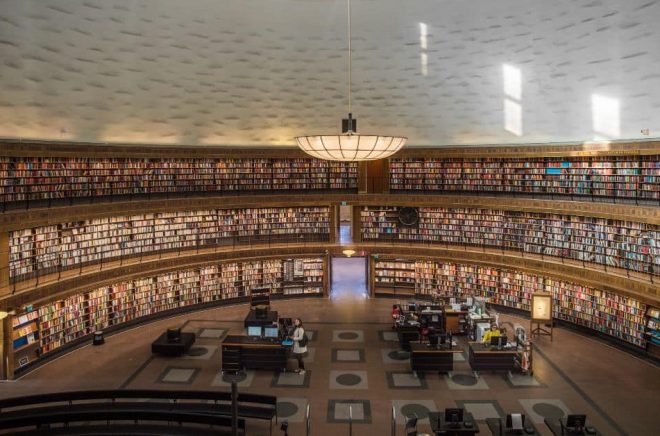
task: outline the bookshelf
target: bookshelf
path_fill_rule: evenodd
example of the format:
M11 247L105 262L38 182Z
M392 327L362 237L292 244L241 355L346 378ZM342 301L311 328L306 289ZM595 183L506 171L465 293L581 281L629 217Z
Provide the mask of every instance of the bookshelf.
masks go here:
M156 158L60 157L16 157L0 156L0 203L9 203L59 200L70 200L74 198L186 193L228 193L246 191L282 191L335 190L353 192L357 190L358 167L356 163L330 162L307 158Z
M83 338L89 337L94 331L115 326L120 327L128 322L174 310L207 303L239 301L248 296L253 288L270 285L273 296L323 296L325 286L325 260L321 257L306 257L302 258L278 259L223 263L165 273L117 283L77 294L36 307L32 310L13 317L14 359L18 369L22 358L28 358L27 363Z
M488 247L566 258L620 268L660 276L660 228L656 225L644 223L574 215L475 208L437 208L425 207L419 208L419 222L413 226L402 225L398 219L399 207L364 206L360 213L361 236L363 241L395 241L419 243L431 243Z
M294 207L290 208L264 208L216 209L122 216L56 224L9 232L9 254L10 280L17 281L36 276L119 258L200 247L239 244L316 241L324 242L329 240L330 224L330 207Z
M539 275L486 266L425 260L409 260L404 259L384 260L375 260L375 272L374 285L376 295L435 297L461 297L476 296L488 298L489 303L529 312L532 293L544 291L553 293L554 303L554 318L608 335L640 348L646 347L648 333L647 326L657 329L659 322L650 316L656 312L647 312L647 305L635 299L565 281ZM410 288L402 292L390 278L404 275L410 284Z
M646 334L646 339L649 345L649 352L660 358L660 308L649 306L646 313L647 318L645 336Z
M660 198L660 155L632 155L564 157L493 158L390 158L390 188L392 192L417 191L444 193L476 193L518 195L548 195L586 197L597 199L609 199L616 198L657 202Z

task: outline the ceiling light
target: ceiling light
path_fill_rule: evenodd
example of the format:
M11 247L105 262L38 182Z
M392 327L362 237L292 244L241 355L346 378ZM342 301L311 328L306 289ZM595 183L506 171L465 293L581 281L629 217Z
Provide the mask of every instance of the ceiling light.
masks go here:
M351 38L351 1L347 0L348 6L348 118L342 119L342 135L309 135L296 137L297 144L305 153L320 159L336 161L366 161L386 158L394 154L405 145L407 138L399 136L375 135L357 135L356 120L352 118L351 105L352 63Z
M356 253L356 251L351 249L347 249L342 251L342 253L348 257L350 257Z

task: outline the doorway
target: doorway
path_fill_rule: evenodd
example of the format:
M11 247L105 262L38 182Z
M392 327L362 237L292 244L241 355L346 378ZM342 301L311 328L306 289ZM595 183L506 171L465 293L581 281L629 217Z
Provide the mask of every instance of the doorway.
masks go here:
M339 208L339 242L343 245L352 243L352 223L353 207L348 205L341 205Z
M367 280L367 257L333 257L331 260L331 282L330 299L336 300L339 299L364 300L368 297Z

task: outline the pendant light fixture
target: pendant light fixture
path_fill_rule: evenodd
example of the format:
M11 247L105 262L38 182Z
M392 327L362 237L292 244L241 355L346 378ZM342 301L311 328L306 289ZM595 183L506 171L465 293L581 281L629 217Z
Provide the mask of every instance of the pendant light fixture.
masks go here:
M366 161L387 158L403 147L407 139L406 137L377 135L357 135L356 120L352 116L351 86L352 82L351 20L351 0L347 0L348 6L348 118L342 119L342 135L312 135L295 137L299 147L306 153L316 158L334 161Z

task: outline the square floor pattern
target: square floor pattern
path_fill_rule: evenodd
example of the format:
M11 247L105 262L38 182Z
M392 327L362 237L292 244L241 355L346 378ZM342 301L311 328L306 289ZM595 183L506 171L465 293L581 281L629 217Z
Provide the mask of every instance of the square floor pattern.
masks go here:
M570 413L570 412L566 405L559 399L520 399L519 401L529 418L536 424L542 424L545 418L560 418Z
M457 400L456 402L457 406L464 409L471 414L476 421L484 421L489 418L501 418L507 416L497 401L493 400Z
M184 384L192 384L192 383L200 370L199 368L195 368L177 367L167 366L156 382L161 383Z
M431 412L437 412L437 408L435 402L432 400L392 400L392 406L396 409L397 422L404 425L406 421L406 417L412 417L417 416L419 424L429 424L428 413Z
M367 371L359 370L331 370L329 376L329 389L368 389L368 384Z
M371 423L371 413L370 402L367 400L356 400L348 399L346 400L329 400L328 403L327 422L332 423L344 423L349 421L349 416L352 415L352 423Z

